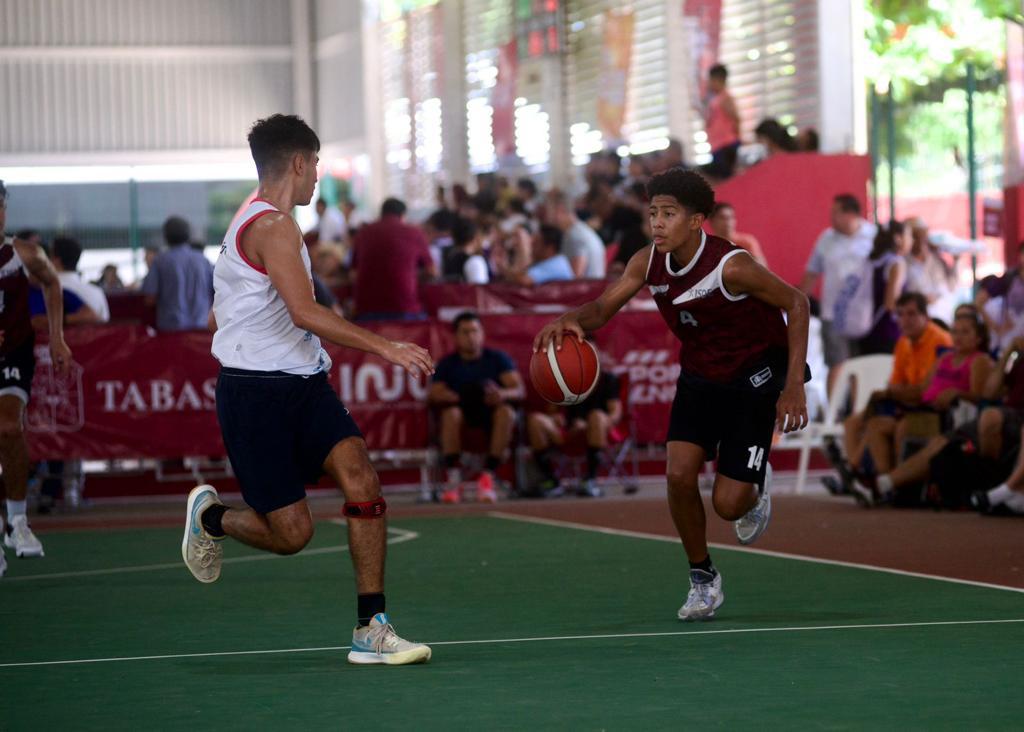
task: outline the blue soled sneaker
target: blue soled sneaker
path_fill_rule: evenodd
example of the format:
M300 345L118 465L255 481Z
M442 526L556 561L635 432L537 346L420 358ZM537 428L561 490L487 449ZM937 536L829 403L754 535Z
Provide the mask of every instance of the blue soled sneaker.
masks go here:
M431 657L431 650L428 646L407 641L398 636L385 613L378 613L371 620L368 626L353 629L352 647L348 655L348 662L355 664L376 664L399 665L422 663L429 661Z
M734 522L735 533L740 544L749 545L756 541L766 528L769 522L771 514L771 498L769 492L772 476L771 464L767 464L763 483L760 487L758 500L754 507L742 517Z
M722 578L720 572L713 575L709 572L699 569L690 569L690 576L691 587L685 603L679 610L677 615L680 620L705 620L713 618L716 610L720 607L724 600L724 594L722 590Z
M211 506L222 503L215 488L209 485L201 485L192 489L188 497L185 529L182 544L182 555L184 562L195 578L204 583L212 583L220 577L222 559L222 548L219 542L207 533L200 520L202 513Z

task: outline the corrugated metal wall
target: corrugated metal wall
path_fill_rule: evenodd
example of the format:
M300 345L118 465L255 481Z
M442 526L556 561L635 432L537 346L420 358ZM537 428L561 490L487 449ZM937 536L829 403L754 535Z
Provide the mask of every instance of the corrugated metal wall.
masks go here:
M50 154L54 153L227 148L243 147L246 128L259 116L292 109L290 0L0 0L0 125L0 154Z

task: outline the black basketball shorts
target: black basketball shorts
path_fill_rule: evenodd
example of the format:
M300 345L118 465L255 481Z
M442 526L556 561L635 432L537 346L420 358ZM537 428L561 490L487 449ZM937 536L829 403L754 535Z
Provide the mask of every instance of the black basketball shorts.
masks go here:
M29 337L21 344L0 359L0 396L7 395L15 396L27 404L30 398L36 360L34 350L34 337Z
M706 382L695 383L684 376L680 377L671 411L667 442L678 441L699 445L704 449L708 460L718 457L717 468L719 474L742 482L759 483L763 481L773 437L778 391L762 393L721 386Z
M297 502L305 497L305 486L316 483L324 472L323 465L329 453L339 442L350 437L362 437L362 433L323 373L306 377L279 372L260 372L222 367L217 383L216 392L217 413L226 449L245 501L256 512L266 514Z

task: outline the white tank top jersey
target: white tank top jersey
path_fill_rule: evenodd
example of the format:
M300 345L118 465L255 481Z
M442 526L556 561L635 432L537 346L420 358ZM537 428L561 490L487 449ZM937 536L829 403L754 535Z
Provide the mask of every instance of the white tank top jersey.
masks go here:
M239 241L247 227L265 214L279 210L272 204L256 198L227 232L214 271L214 313L218 328L213 338L212 353L222 366L253 371L280 371L300 375L310 375L331 369L331 361L317 336L295 326L283 300L273 285L265 269L247 259ZM313 295L310 257L296 228L303 263L310 280L310 299Z

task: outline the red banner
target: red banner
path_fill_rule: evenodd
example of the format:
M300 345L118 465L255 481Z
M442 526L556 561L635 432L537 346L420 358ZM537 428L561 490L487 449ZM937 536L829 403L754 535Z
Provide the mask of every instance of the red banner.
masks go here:
M27 418L32 459L168 458L188 455L219 456L224 450L216 417L215 390L218 365L210 354L211 335L201 332L158 335L146 327L99 326L68 329L67 337L75 358L70 376L58 378L51 366L46 345L36 347L38 363ZM424 402L428 385L376 357L331 345L328 349L335 364L329 377L362 429L371 449L419 449L428 445L428 420ZM630 386L630 407L634 410L641 442L662 441L678 372L677 343L656 312L623 311L596 336L604 368L627 375ZM520 372L526 374L534 335L552 317L548 314L483 316L488 346L506 351L516 362ZM391 339L412 341L428 347L436 360L453 350L453 339L448 322L375 324L374 330Z

